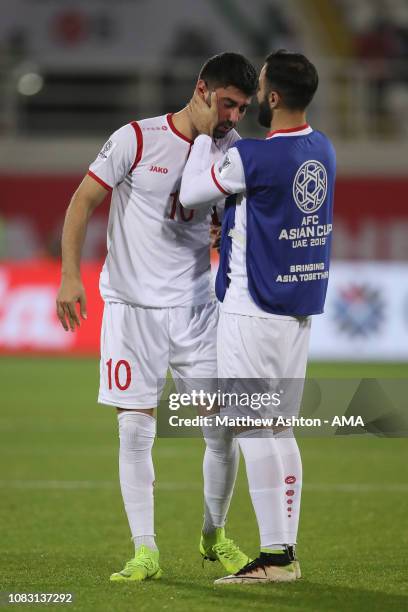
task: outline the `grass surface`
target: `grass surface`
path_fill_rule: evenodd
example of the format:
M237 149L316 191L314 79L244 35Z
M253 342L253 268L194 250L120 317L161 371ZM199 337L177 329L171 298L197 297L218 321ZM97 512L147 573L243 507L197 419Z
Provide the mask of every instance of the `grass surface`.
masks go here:
M107 612L169 610L184 611L245 610L309 611L408 610L405 554L408 541L406 501L408 491L407 458L407 439L382 439L366 436L301 439L305 481L298 551L304 578L294 584L214 587L211 582L224 572L215 564L207 564L203 570L197 548L202 516L201 465L203 446L202 440L178 439L158 439L154 449L156 472L156 526L164 575L161 581L135 585L111 584L107 578L131 556L132 549L117 480L117 427L113 410L95 405L95 397L98 380L98 366L95 360L0 359L1 385L0 440L1 549L0 590L16 592L75 592L73 605L46 608ZM258 534L242 464L229 518L229 533L251 556L257 553ZM325 364L309 366L310 376L368 376L406 377L406 365ZM15 606L11 609L41 609L42 605Z

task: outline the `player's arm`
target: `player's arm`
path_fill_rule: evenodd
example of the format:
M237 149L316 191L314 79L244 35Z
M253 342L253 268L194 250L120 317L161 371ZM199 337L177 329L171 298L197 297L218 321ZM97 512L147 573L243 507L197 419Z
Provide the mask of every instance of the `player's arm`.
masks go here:
M125 176L131 171L137 157L138 145L136 136L137 130L134 124L127 124L112 134L90 167L88 174L83 180L73 197L67 211L63 230L62 243L62 279L57 298L57 314L64 329L74 331L76 326L80 327L80 319L76 311L76 304L79 303L81 317L86 319L86 297L80 274L80 259L89 219L94 210L114 187L124 180Z
M196 209L208 207L210 203L223 197L224 199L230 195L244 192L246 188L244 170L238 150L234 147L230 149L219 162L211 165L209 153L211 146L211 137L202 134L196 139L183 173L179 197L181 203L185 209ZM206 168L202 169L204 158L208 160Z
M57 315L64 329L74 331L76 326L80 328L80 319L76 310L76 304L79 303L81 317L86 320L86 297L80 274L80 266L81 254L89 218L97 206L101 204L109 190L87 174L74 194L69 205L66 213L62 236L62 257L61 284L57 296Z

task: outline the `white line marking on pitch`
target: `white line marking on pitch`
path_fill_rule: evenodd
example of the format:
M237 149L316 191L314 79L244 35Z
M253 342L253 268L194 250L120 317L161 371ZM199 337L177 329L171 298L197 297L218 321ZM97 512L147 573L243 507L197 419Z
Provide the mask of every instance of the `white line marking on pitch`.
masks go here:
M47 480L0 480L0 488L25 489L75 490L80 489L114 489L119 488L119 483L114 481L103 481L91 480L81 481ZM331 484L313 483L303 485L305 491L337 492L344 493L359 493L408 492L408 483L369 484L345 483ZM156 488L159 490L169 491L180 490L202 489L202 484L199 482L184 482L169 482L157 483Z

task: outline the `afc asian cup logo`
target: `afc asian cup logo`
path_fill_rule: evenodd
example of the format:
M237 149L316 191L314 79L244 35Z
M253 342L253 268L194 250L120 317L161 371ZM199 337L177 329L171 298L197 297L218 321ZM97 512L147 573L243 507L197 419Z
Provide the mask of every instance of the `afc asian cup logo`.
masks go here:
M327 192L327 173L325 167L319 162L315 160L308 160L300 166L296 174L293 185L293 196L298 207L303 213L315 213L321 207L325 200Z

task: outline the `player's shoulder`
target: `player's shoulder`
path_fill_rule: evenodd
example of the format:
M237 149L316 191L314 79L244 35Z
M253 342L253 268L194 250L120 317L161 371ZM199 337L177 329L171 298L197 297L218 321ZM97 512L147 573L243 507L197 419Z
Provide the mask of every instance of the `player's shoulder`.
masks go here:
M313 138L313 146L325 157L329 160L331 160L335 165L336 161L336 150L333 143L327 135L319 130L313 130L312 134Z
M146 118L140 119L136 121L140 128L144 132L151 132L168 131L169 127L168 120L168 116L166 115L154 116L156 117Z
M313 133L316 139L316 140L320 141L322 145L326 146L329 149L334 153L335 151L334 145L330 138L324 133L319 130L313 130Z
M113 154L114 156L126 154L132 155L133 151L137 145L137 140L134 127L131 123L123 125L110 134L109 138L104 144L98 155L99 159L105 160Z
M112 135L120 138L134 141L136 140L139 145L147 140L155 140L157 136L165 133L169 130L169 126L167 118L167 115L162 115L156 117L131 120L131 121L120 128Z
M111 138L125 140L131 138L133 139L134 137L135 132L134 127L134 122L130 122L123 125L118 128L111 134Z
M147 135L153 135L168 129L166 119L166 115L162 116L137 120L131 120L114 131L110 136L107 142L105 143L100 155L105 158L113 152L126 152L131 156L136 149L136 152L142 151L145 140L148 138Z
M114 133L134 133L135 128L139 128L143 130L149 129L166 130L168 129L168 124L166 115L159 116L150 118L134 119L125 124L116 130Z

